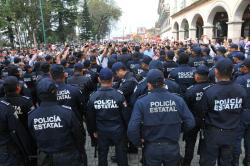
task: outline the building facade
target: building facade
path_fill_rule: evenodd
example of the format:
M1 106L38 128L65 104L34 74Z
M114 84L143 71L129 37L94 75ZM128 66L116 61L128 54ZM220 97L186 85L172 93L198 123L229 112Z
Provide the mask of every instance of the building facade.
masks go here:
M234 41L238 41L240 37L245 37L250 36L250 0L159 0L159 8L158 6L159 19L156 24L156 27L159 29L161 37L165 39L165 38L179 40L191 39L195 39L199 38L204 35L211 39L221 39L221 40L225 37L232 39ZM163 9L168 9L166 11Z

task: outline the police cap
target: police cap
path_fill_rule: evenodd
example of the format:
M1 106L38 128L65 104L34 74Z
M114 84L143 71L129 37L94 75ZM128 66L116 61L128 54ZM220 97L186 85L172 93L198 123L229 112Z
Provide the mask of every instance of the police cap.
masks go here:
M244 53L240 52L236 51L238 52L233 52L232 56L235 58L239 59L240 60L245 60L245 56Z
M42 79L42 80L38 82L37 87L37 93L38 97L42 100L44 100L48 99L48 100L52 98L57 95L56 94L57 88L55 83L52 79L48 78L46 78Z
M241 65L241 67L246 66L246 67L250 67L250 58L249 58L245 59L245 60Z
M61 60L61 64L62 66L66 66L68 62L66 61L68 60L65 59Z
M112 70L108 68L105 68L101 69L99 76L100 80L111 80L113 75Z
M112 65L112 70L114 73L119 70L122 69L126 69L126 66L121 62L117 62Z
M206 47L204 48L202 48L202 52L204 52L208 54L210 53L210 49Z
M163 69L163 63L159 60L154 60L150 62L149 66L149 70L153 69L157 69L162 71Z
M197 54L200 54L201 52L201 47L196 46L198 47L193 47L192 50L194 52Z
M231 43L229 47L232 48L236 49L237 50L238 49L238 45L233 43L232 44Z
M148 56L144 56L142 62L143 63L149 65L152 60L152 58Z
M56 64L54 64L52 65L50 70L52 75L59 75L64 73L65 71L64 72L64 67L62 65Z
M83 67L85 68L89 68L91 65L91 61L89 60L85 60L83 63Z
M8 70L8 75L11 76L18 76L19 74L18 66L14 65L10 65L7 70Z
M18 81L17 77L13 76L9 76L5 78L3 85L5 92L14 92L15 91L17 86L19 85L19 81Z
M157 69L153 69L149 70L149 71L147 75L147 82L153 84L159 83L163 83L164 81L164 77L163 72Z
M77 70L82 70L84 67L82 63L77 63L74 65L74 69Z
M173 59L175 55L174 51L170 51L172 50L168 51L167 50L166 54L169 59Z
M216 62L215 67L220 73L232 73L233 67L233 65L232 61L228 58L223 58Z
M196 72L195 73L202 75L208 75L209 73L209 69L206 65L202 64L203 65L198 66Z
M226 47L221 46L219 47L218 47L216 51L218 52L222 52L220 53L224 54L228 51L224 48Z

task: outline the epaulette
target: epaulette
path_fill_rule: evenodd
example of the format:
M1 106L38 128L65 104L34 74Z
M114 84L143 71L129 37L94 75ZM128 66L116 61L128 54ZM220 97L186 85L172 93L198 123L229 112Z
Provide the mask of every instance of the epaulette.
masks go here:
M62 105L61 104L62 107L67 109L72 110L70 106Z
M124 93L120 90L118 90L116 91L123 95Z
M148 95L150 92L148 92L138 97L138 99L140 99Z
M203 88L204 91L214 86L214 84L210 84L212 85L209 85Z
M9 105L11 104L3 100L1 100L1 104L2 103L8 106Z
M195 86L192 85L188 87L187 90L189 90Z
M27 96L21 96L24 97L26 99L30 100L31 98Z
M143 82L147 79L145 78L144 77L141 81L140 80L138 84L144 83Z

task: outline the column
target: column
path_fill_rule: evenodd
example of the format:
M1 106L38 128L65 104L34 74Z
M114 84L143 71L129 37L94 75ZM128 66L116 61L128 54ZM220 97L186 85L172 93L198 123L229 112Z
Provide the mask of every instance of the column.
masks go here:
M210 39L214 38L213 37L213 30L214 26L208 25L210 26L203 26L203 32L204 30L203 34L205 35Z
M195 38L196 40L196 28L190 28L189 31L189 38L194 40Z
M236 21L232 22L227 22L228 26L228 39L232 39L234 43L235 42L238 42L240 37L241 37L241 30L243 21Z
M179 41L184 41L185 39L185 30L180 30L179 33Z

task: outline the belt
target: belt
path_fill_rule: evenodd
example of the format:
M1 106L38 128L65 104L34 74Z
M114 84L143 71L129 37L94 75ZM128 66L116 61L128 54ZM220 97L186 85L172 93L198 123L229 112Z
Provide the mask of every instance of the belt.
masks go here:
M236 129L224 129L216 127L211 125L207 125L206 128L207 130L211 130L224 131L233 131Z
M172 141L157 141L153 142L146 142L146 144L151 144L164 145L170 144L171 145L178 145L178 142Z
M42 153L44 153L50 155L54 155L66 153L70 152L74 150L76 150L76 146L75 148L72 144L71 146L69 146L59 151L55 152L47 152L39 149L38 151Z

